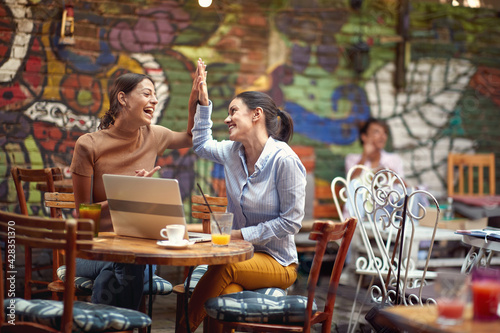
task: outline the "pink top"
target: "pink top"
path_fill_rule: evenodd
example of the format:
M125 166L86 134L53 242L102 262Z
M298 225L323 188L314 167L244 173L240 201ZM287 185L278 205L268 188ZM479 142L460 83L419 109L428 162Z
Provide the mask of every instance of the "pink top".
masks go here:
M404 178L403 166L403 162L400 156L394 153L389 153L382 149L381 156L379 166L377 169L382 169L386 168L391 170L395 172L402 178ZM348 154L345 159L345 167L346 173L361 160L361 154ZM372 169L371 161L366 161L364 165Z

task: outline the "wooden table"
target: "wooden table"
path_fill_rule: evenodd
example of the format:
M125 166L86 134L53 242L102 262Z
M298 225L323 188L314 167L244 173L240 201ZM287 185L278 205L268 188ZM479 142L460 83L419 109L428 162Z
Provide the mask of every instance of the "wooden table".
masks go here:
M455 212L466 217L470 219L476 219L484 217L488 218L491 217L500 216L500 195L480 196L473 196L463 195L461 196L453 196L454 201L453 206Z
M253 255L253 245L247 241L239 240L232 240L228 247L213 247L211 242L203 242L192 245L185 249L167 249L156 244L157 240L137 238L133 237L118 236L112 232L100 232L98 237L94 239L93 249L79 252L77 256L84 259L108 261L149 265L194 266L205 264L215 265L239 262L250 259Z
M441 333L456 332L491 333L500 331L500 320L490 321L476 321L472 319L472 305L469 303L465 311L463 324L453 326L443 326L436 323L437 317L437 307L433 305L425 306L402 306L388 307L380 310L376 322L381 325L407 331L408 332L418 332Z
M191 266L191 267L204 264L215 265L233 263L247 260L253 257L254 250L253 245L249 242L242 240L232 240L228 247L213 247L211 242L203 242L194 244L184 249L167 249L158 245L156 240L121 236L117 236L114 232L100 232L98 237L94 239L92 249L78 252L77 257L85 259L117 262L134 264L149 265L149 281L150 289L148 315L152 318L152 297L151 293L152 279L153 274L151 265Z
M487 195L483 196L475 195L477 196L463 195L454 195L453 198L455 200L469 205L474 206L486 208L492 208L500 206L500 195L489 196Z
M55 190L56 192L69 193L73 193L73 186L72 179L70 178L65 178L65 179L54 181ZM37 183L36 188L41 191L46 192L48 191L47 184L45 183Z

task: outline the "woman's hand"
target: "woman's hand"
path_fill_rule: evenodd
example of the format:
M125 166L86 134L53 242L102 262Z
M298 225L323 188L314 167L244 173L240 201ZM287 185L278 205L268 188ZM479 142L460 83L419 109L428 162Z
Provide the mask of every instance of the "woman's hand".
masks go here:
M366 140L363 145L363 156L366 160L371 161L375 159L379 153L379 152L376 147L375 144L370 141Z
M245 238L243 238L241 230L232 230L231 233L231 239L234 240L242 240Z
M162 168L160 166L156 166L155 168L150 171L149 172L144 169L139 170L135 170L136 175L134 176L141 177L150 177L157 171Z
M205 63L200 59L202 58L198 59L197 77L193 83L193 85L196 85L196 89L198 90L198 101L200 105L208 106L209 105L209 101L208 92L206 81L207 76L206 67Z

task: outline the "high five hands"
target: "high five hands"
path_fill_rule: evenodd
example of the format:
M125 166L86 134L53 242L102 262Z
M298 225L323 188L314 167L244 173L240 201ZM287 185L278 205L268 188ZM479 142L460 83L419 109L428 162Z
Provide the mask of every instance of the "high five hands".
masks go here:
M206 81L207 76L206 65L200 57L198 60L197 69L195 74L197 77L193 84L193 89L198 90L198 101L200 105L207 106L209 105L209 101L208 92Z

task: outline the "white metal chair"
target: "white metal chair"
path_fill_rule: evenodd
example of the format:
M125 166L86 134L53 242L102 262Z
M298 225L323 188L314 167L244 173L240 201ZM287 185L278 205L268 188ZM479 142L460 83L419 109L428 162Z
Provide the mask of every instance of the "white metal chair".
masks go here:
M355 271L359 276L355 300L353 304L348 331L355 332L363 306L369 295L374 303L382 306L394 304L411 305L434 301L426 298L422 291L428 280L435 278L435 273L427 271L434 241L439 213L436 218L425 263L423 269L417 269L416 264L410 257L415 245L413 241L417 223L425 216L426 210L421 204L417 213L412 213L412 203L417 195L425 195L438 207L437 200L429 192L421 190L414 191L409 194L401 178L391 170L381 170L375 174L365 166L357 165L348 171L347 178L337 177L331 182L332 189L342 186L339 197L334 195L334 200L342 219L341 200L350 206L358 220L358 229L361 240L359 246L361 250L356 254ZM364 275L371 277L367 292L357 311L356 310L358 296ZM362 171L358 178L352 180L352 175L357 169Z

